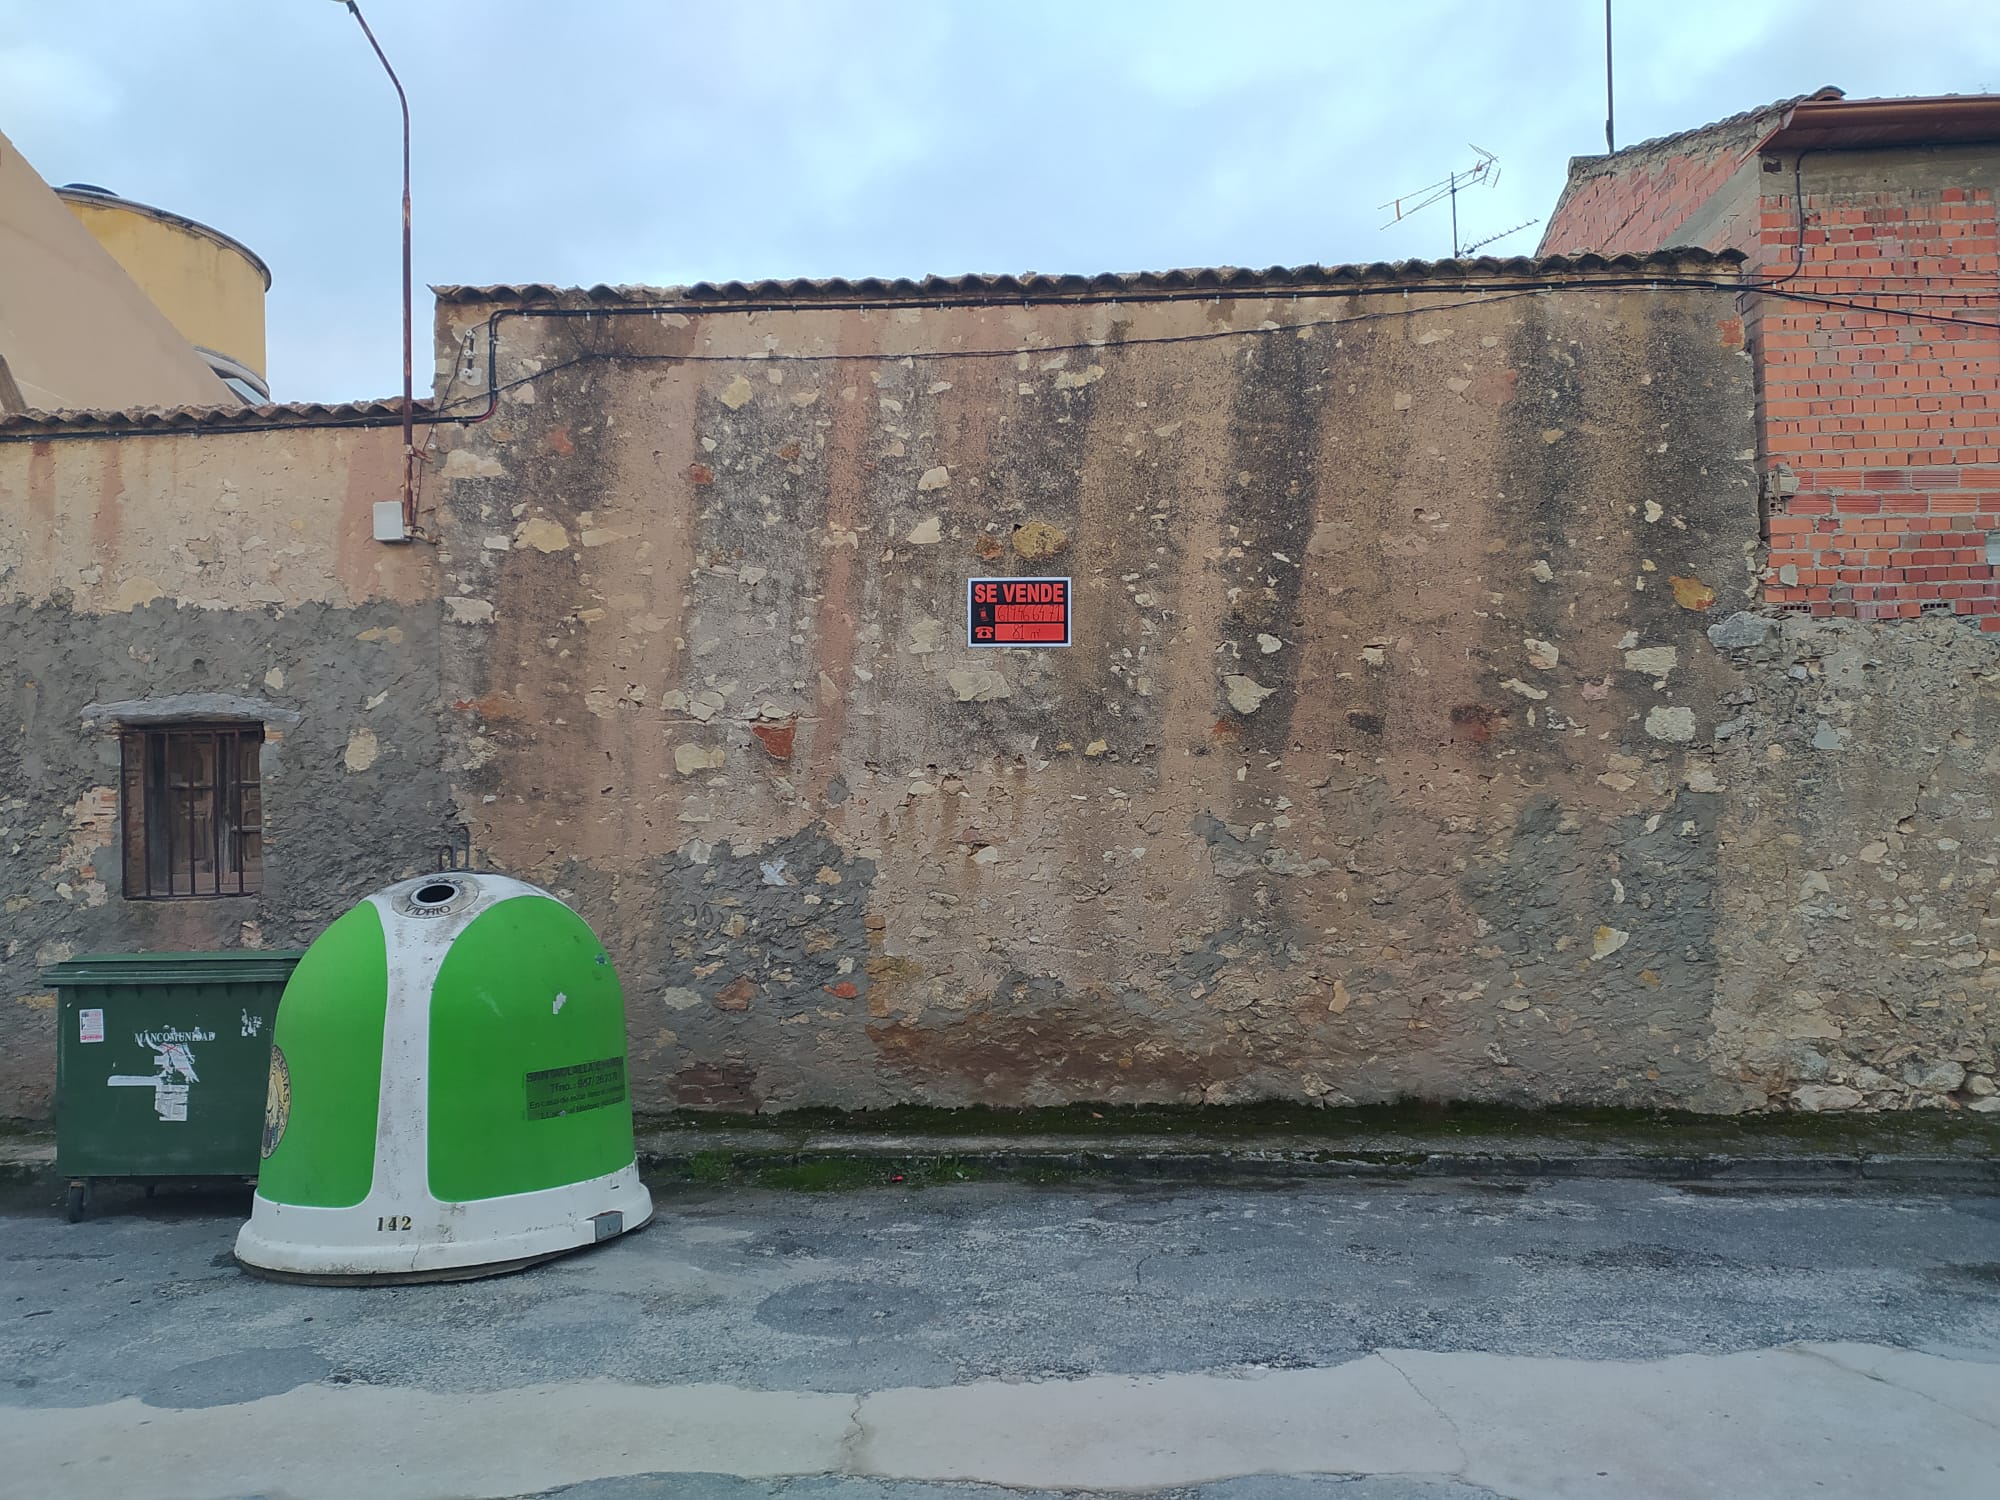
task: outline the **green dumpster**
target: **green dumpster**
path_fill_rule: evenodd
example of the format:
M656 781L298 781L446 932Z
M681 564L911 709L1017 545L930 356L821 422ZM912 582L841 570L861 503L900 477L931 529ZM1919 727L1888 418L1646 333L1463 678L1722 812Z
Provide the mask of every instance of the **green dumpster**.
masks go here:
M79 957L43 970L43 980L58 992L57 1105L57 1170L69 1178L68 1207L72 1222L88 1211L93 1180L122 1177L152 1183L165 1178L253 1178L258 1170L270 1066L272 1027L281 995L301 952L240 950L230 952L126 954Z

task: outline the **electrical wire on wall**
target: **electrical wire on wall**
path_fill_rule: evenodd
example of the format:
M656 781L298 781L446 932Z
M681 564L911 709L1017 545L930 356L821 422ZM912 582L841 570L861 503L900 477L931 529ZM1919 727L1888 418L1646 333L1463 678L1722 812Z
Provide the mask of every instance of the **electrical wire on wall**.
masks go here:
M1596 279L1433 284L1406 282L1361 286L1309 286L1291 290L1291 298L1354 298L1363 296L1461 294L1456 300L1263 326L1023 348L844 353L766 352L755 354L652 354L603 348L582 352L507 382L498 379L499 326L508 318L586 322L677 314L694 317L809 312L1016 307L1070 307L1283 299L1287 289L1270 285L1182 292L920 299L813 299L788 303L677 301L597 307L519 307L498 309L486 320L487 387L477 395L450 398L459 367L441 400L414 418L419 425L476 425L492 418L501 393L592 362L648 362L756 364L870 363L903 359L950 362L1271 337L1532 297L1569 293L1606 294L1684 290L1740 297L1753 293L1817 308L1893 316L1908 322L1973 328L2000 333L2000 321L1913 310L1789 288L1790 275L1768 281L1677 276L1634 276ZM203 427L150 426L66 431L59 429L0 431L0 442L184 436ZM236 432L400 426L401 413L316 421L217 422L213 430ZM484 409L472 415L460 411L476 404Z
M440 427L445 424L428 416L419 416L414 419L429 426L413 472L413 486L411 508L411 535L419 539L436 542L436 537L422 529L417 520L422 514L422 483ZM472 359L473 334L468 333L462 343L459 358L453 362L452 373L433 408L438 412L451 406L453 392L459 383L460 372Z
M1449 288L1405 285L1307 290L1293 295L1340 297L1453 290L1479 294L1454 301L1246 329L1223 329L1183 335L1161 335L1020 349L956 350L814 354L802 353L649 355L630 351L590 350L503 384L498 378L499 324L508 317L587 320L668 313L699 315L738 310L763 312L862 309L883 305L824 302L736 309L695 302L580 308L508 308L498 310L487 319L488 384L485 410L473 417L450 416L443 407L429 420L477 425L493 416L501 393L558 371L600 361L707 363L777 362L799 364L893 360L966 361L1044 354L1196 343L1284 334L1422 314L1564 291L1621 292L1681 289L1741 295L1749 291L1823 308L1902 316L1908 320L2000 331L2000 321L1977 320L1946 313L1912 313L1833 296L1783 289L1783 278L1769 283L1680 277L1644 277L1539 283L1457 284ZM1051 298L1021 305L1089 305L1093 302L1150 302L1222 299L1276 300L1270 287L1249 290L1099 299ZM939 309L966 304L940 302ZM972 305L994 305L991 299Z

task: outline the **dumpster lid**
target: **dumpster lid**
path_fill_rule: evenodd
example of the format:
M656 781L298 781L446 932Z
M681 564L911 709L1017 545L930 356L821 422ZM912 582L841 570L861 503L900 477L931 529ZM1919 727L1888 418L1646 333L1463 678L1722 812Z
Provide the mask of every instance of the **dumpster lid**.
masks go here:
M286 982L303 954L303 950L230 950L211 952L172 952L84 955L42 969L42 982L54 987L95 984L152 985Z

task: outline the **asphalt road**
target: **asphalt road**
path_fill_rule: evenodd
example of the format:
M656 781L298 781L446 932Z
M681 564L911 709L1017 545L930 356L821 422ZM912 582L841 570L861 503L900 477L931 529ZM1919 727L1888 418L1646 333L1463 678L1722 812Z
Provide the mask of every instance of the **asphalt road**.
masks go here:
M425 1287L317 1290L247 1278L228 1255L245 1201L213 1196L112 1197L89 1223L64 1224L43 1188L0 1195L0 1469L27 1494L123 1500L561 1495L567 1500L684 1496L913 1500L1120 1490L1231 1500L1472 1500L1482 1496L1963 1495L2000 1493L2000 1197L1870 1192L1706 1192L1646 1183L1568 1181L1523 1187L1436 1182L1187 1187L969 1185L827 1194L669 1190L646 1232L509 1278Z

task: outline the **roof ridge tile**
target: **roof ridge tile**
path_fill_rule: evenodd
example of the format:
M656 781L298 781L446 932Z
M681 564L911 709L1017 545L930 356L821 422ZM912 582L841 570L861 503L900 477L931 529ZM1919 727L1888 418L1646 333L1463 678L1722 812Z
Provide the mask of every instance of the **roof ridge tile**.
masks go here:
M1087 295L1252 287L1261 284L1277 289L1381 281L1465 280L1472 273L1532 276L1602 269L1614 263L1588 253L1581 255L1490 257L1264 268L1259 270L1228 266L1130 273L972 273L954 276L843 278L784 278L696 282L683 286L640 286L561 288L545 283L470 285L444 284L432 288L440 304L621 302L626 304L728 302L809 302L859 298L916 299L949 296L1006 299L1025 294ZM1682 246L1619 258L1619 268L1638 270L1676 266L1735 266L1741 255Z
M401 418L401 398L382 398L338 403L308 401L251 405L31 410L0 415L0 434L30 436L39 431L186 429L190 431L223 431L288 426L393 425ZM421 399L416 404L418 414L427 415L434 410L434 402Z

